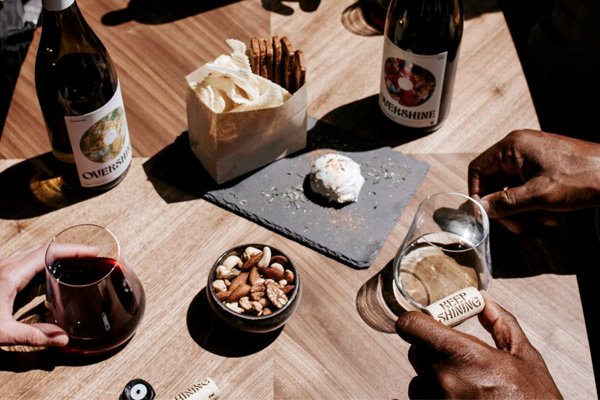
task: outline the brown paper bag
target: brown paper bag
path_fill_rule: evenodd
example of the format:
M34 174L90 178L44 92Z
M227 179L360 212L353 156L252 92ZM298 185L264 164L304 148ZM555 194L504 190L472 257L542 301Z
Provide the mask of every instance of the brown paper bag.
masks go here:
M189 137L191 149L216 182L220 184L254 170L306 147L307 129L307 88L306 84L281 106L267 109L241 112L215 113L201 100L191 86L197 81L194 72L186 77L188 83L187 94L187 110Z

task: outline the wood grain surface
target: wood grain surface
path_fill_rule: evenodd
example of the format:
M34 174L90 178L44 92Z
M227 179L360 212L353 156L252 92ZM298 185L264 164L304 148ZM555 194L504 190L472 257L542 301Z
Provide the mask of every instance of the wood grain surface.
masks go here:
M119 352L106 360L74 360L51 351L20 353L0 351L0 399L116 398L129 380L140 377L153 385L160 399L167 399L209 375L222 390L222 398L406 398L408 383L415 374L407 359L408 345L393 332L398 307L390 300L392 284L389 265L409 226L419 202L430 193L443 189L464 191L465 170L473 154L419 155L432 168L370 269L354 270L211 204L147 176L143 167L145 159L136 157L127 178L113 190L91 199L60 199L52 189L51 169L46 168L46 175L35 175L28 161L6 160L0 162L0 183L23 177L49 187L28 198L23 193L2 201L0 226L1 256L46 241L68 226L84 222L105 225L118 236L126 256L145 287L147 298L146 315L135 337ZM564 244L555 236L523 238L492 230L492 251L495 275L490 294L516 315L533 344L539 349L565 398L592 398L595 390L589 350L576 280L563 255ZM249 241L268 244L286 251L300 272L304 289L300 307L282 330L262 335L237 334L215 318L207 303L205 289L208 272L216 257L229 248ZM493 343L475 319L459 325L458 329ZM541 241L550 253L538 252L529 260L517 251L509 258L501 253L507 248L516 248L528 255ZM35 160L40 165L47 165L48 154Z
M0 351L0 399L117 399L127 381L139 377L153 384L159 399L168 399L207 376L214 378L224 398L361 398L407 398L407 386L415 374L407 359L408 345L394 333L393 325L400 311L394 302L390 264L404 237L419 202L429 194L445 190L465 192L468 161L514 128L540 128L505 21L493 1L466 2L467 18L452 110L446 125L433 134L418 138L387 123L377 107L382 40L357 14L353 1L280 2L251 0L197 9L182 0L141 2L137 0L79 0L82 11L113 57L121 80L134 152L133 164L126 179L112 191L90 198L63 194L52 168L50 148L35 94L33 70L39 30L23 67L0 142L0 165L0 257L48 240L65 227L80 223L98 223L114 231L147 292L146 315L135 337L120 351L107 358L73 359L55 351L27 351L13 348ZM186 126L184 91L184 76L225 50L224 39L270 34L288 35L305 53L308 65L309 113L332 124L414 155L432 168L370 269L354 270L146 174L143 163L176 138ZM533 344L539 349L565 398L593 398L596 391L577 282L560 231L542 231L533 236L514 236L494 225L491 234L494 279L489 293L516 315ZM295 315L280 331L258 336L235 332L219 321L209 309L205 289L208 271L215 258L228 248L251 241L265 243L284 250L293 260L303 278L303 299ZM43 278L19 299L16 317L43 301ZM474 319L457 327L492 344L490 337ZM281 14L266 11L262 5L277 3L285 6ZM319 5L313 12L303 9L307 3Z

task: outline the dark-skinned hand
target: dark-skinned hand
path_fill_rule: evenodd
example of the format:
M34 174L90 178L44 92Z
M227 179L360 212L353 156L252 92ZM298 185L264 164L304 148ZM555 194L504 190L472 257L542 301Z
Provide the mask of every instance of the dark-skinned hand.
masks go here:
M423 313L417 312L407 312L398 319L396 326L398 334L411 345L408 357L417 374L409 385L409 398L504 399L558 399L562 397L550 374L544 361L540 354L531 344L522 330L515 317L483 293L486 305L479 317L481 323L494 339L496 349L477 338L446 326Z
M491 218L496 218L511 231L518 232L523 231L523 221L533 221L547 225L555 225L560 219L563 212L584 209L600 205L600 144L589 142L534 130L519 130L510 133L503 139L485 151L469 164L469 195L478 200ZM529 214L515 218L516 214L525 213Z

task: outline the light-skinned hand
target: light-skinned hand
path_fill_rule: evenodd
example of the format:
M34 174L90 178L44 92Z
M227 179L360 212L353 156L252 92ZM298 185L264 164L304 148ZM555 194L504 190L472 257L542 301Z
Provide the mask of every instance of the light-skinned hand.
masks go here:
M65 346L68 342L68 337L65 331L56 325L45 323L27 324L16 321L13 317L13 311L14 303L17 293L25 288L30 281L41 271L45 269L45 252L48 244L35 246L26 250L17 251L6 258L0 260L0 345L59 346ZM57 255L64 258L83 257L94 257L97 253L97 249L85 246L71 245L54 246Z

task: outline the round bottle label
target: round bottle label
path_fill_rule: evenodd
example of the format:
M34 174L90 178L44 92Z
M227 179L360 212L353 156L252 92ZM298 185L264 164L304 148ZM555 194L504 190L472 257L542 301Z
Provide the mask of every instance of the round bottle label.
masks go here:
M384 48L381 84L379 102L382 111L391 119L398 123L408 127L421 128L438 124L439 112L447 56L447 52L435 55L419 55L402 50L386 37Z

